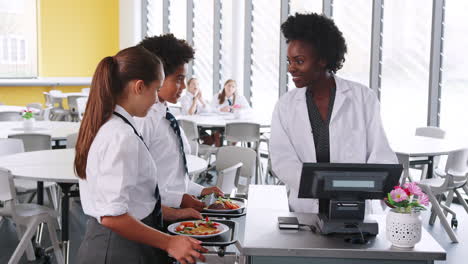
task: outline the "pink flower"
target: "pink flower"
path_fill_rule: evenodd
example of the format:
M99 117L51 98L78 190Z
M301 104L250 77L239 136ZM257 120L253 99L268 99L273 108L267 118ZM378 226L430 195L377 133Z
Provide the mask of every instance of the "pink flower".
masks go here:
M235 104L231 107L235 109L240 109L241 107L241 105L237 104Z
M398 189L392 190L390 193L392 200L396 202L400 202L405 200L409 198L408 197L406 193L403 189L399 188Z
M406 183L404 184L404 188L408 188L406 189L412 194L418 196L418 197L422 195L423 193L420 187L414 182L410 182L412 183Z
M426 194L422 193L420 194L422 195L418 195L418 203L424 205L424 206L428 206L429 204L429 198Z

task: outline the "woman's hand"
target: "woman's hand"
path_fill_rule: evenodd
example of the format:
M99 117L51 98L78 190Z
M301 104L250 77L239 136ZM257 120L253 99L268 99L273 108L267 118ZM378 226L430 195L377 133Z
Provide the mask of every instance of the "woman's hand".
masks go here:
M196 258L204 262L205 258L201 253L207 252L208 250L200 245L202 241L199 241L190 237L182 236L171 236L168 242L166 251L173 257L178 261L183 264L192 263L196 263Z
M230 112L231 111L231 107L229 106L225 106L221 108L220 111L223 112Z
M212 193L214 193L218 196L224 196L224 193L217 187L216 186L212 187L204 188L201 193L202 196L208 195Z

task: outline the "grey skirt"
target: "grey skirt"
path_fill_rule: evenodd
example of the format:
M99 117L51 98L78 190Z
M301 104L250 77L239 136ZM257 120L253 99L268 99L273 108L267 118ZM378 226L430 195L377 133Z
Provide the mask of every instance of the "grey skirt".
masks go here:
M87 221L87 227L85 237L78 251L77 264L118 264L123 263L127 264L132 263L144 264L149 263L155 264L166 263L173 263L174 260L168 257L167 253L163 250L129 240L121 236L104 226L98 223L94 217ZM149 216L141 221L154 228L158 228L153 223L153 213Z

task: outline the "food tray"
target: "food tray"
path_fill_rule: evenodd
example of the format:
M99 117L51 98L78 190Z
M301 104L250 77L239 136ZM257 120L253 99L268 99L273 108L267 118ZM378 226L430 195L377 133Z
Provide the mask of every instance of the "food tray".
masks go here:
M204 210L200 213L204 216L215 217L236 218L246 215L247 205L247 200L243 198L229 198L232 200L239 201L243 203L244 205L244 207L237 210L233 210L232 212L211 212L213 211L207 212Z
M228 220L219 220L217 219L213 221L215 222L219 222L224 224L230 228L229 232L227 232L218 236L207 238L198 238L198 240L202 241L202 246L211 246L224 247L228 246L237 242L238 230L238 225L236 222Z

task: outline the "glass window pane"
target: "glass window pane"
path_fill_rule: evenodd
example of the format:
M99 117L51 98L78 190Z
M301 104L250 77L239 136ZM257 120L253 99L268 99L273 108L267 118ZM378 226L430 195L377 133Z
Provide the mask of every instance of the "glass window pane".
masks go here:
M195 50L195 56L193 70L194 77L198 78L199 83L202 94L208 98L210 98L213 91L213 16L214 8L213 1L199 0L194 0L194 20L193 39L193 43Z
M148 0L147 7L147 36L154 36L161 35L163 32L163 5L162 0Z
M37 19L36 0L17 0L13 1L5 0L0 0L0 78L33 77L37 76Z
M443 51L444 54L442 66L443 65L441 101L440 125L450 136L459 136L465 138L468 133L468 117L466 114L468 98L468 77L467 73L468 65L468 54L464 51L468 45L468 23L466 23L466 10L468 10L468 1L445 1L446 5L445 10L445 23Z
M372 15L372 1L364 0L356 0L352 1L342 0L333 0L333 18L338 28L343 34L347 44L347 53L345 56L345 62L342 69L337 72L338 76L352 80L363 84L367 86L369 85L371 31Z
M186 39L186 32L187 16L186 11L187 13L187 1L185 0L171 0L169 3L169 31L174 34L175 37L182 39Z
M279 53L280 29L277 25L280 25L280 1L262 0L253 1L252 42L252 74L251 79L252 83L251 92L251 96L252 105L255 110L255 113L266 118L271 117L276 100L277 102L279 91L278 87L279 75Z
M432 10L432 1L422 0L407 1L403 0L394 0L392 1L385 1L383 29L383 56L381 94L381 110L383 123L388 133L397 133L414 134L416 127L426 126L427 122L429 68Z
M289 3L289 15L293 15L297 12L302 13L313 12L322 14L323 0L290 0ZM288 91L296 88L290 74L288 74Z

